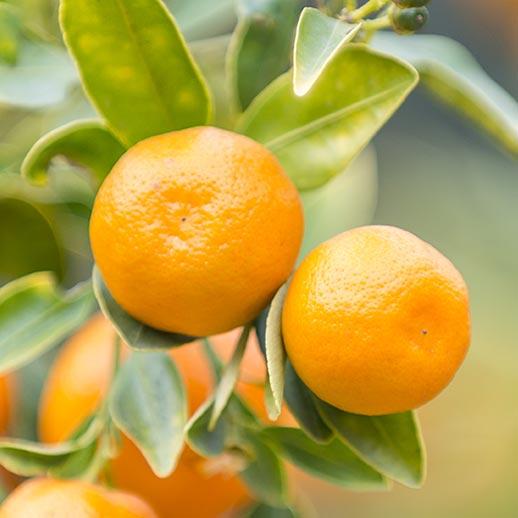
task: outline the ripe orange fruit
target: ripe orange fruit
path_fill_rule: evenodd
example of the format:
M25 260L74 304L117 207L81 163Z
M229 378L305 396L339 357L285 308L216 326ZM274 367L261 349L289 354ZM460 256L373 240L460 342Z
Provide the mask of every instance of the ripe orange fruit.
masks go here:
M299 251L303 230L303 212L298 192L274 156L260 144L241 135L210 127L197 127L152 137L133 146L117 163L102 185L95 201L90 227L91 243L96 262L110 291L119 304L136 319L159 329L195 336L206 336L224 332L249 322L256 316L290 274Z
M10 416L11 412L11 397L10 384L10 380L8 376L0 376L0 435L5 435L7 431Z
M318 246L305 259L295 274L289 287L283 310L283 334L288 355L299 375L313 392L323 400L343 410L359 414L376 415L406 411L418 407L436 396L451 380L464 358L470 341L470 321L467 289L462 277L449 260L430 245L408 232L390 226L367 226L345 232Z
M186 448L174 473L167 478L161 479L155 476L142 455L129 439L124 437L119 455L110 463L110 473L116 487L133 492L148 501L161 516L180 518L211 518L250 501L248 492L233 472L211 472L213 467L210 462ZM43 441L50 443L63 441L76 429L87 416L94 412L109 387L112 367L115 332L110 323L100 314L93 318L64 346L50 372L42 397L39 422L40 436ZM184 380L191 414L204 402L213 389L212 375L198 341L170 351ZM238 390L249 404L264 417L264 362L252 335L243 363L243 380L238 385ZM229 357L240 331L234 331L213 339L215 348L224 357Z
M5 501L0 509L0 518L149 518L156 518L157 516L150 506L139 498L127 493L109 490L100 486L78 481L69 481L41 478L27 481L18 487Z

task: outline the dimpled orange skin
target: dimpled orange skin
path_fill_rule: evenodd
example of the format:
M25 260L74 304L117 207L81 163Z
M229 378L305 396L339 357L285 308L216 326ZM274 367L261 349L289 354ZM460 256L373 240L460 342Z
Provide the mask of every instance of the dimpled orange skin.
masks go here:
M100 486L78 481L69 481L41 478L27 481L21 485L9 496L0 509L0 518L149 518L158 518L150 506L139 498L133 495L118 491L109 490Z
M40 404L39 421L39 431L41 440L47 443L59 442L68 438L87 416L94 412L109 386L112 367L115 332L110 323L100 314L95 316L73 336L60 352L49 374ZM140 496L150 503L160 516L167 518L172 515L176 518L211 518L247 503L250 499L249 493L233 472L216 473L209 476L205 471L210 468L208 462L187 447L174 473L163 480L155 476L142 455L129 439L123 437L123 443L118 456L111 462L110 473L116 486ZM205 359L199 341L170 351L177 365L185 383L191 415L205 400L212 390L212 375ZM238 391L262 418L266 418L263 387L265 368L255 338L252 333L242 365L242 380L238 385ZM215 348L224 359L229 357L239 335L239 329L211 339ZM292 417L285 414L284 424L292 424ZM124 348L124 354L128 355L128 349Z
M410 233L395 227L383 226L367 226L345 232L318 246L305 258L290 284L283 311L282 324L287 353L299 375L313 392L323 400L344 411L368 415L378 415L405 411L416 408L430 400L446 387L464 359L470 340L470 320L467 288L461 275L449 260L431 246Z
M298 192L273 155L260 144L243 136L213 127L197 127L152 137L133 146L117 163L102 185L95 201L90 227L91 244L96 262L109 289L119 304L135 318L155 328L195 336L206 336L221 333L245 324L256 316L290 274L298 254L303 232L303 212Z

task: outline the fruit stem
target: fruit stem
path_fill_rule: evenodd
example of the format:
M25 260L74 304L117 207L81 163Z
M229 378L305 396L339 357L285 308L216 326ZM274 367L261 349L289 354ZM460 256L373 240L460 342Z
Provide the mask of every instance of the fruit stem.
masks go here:
M345 17L346 21L351 22L356 22L361 20L367 16L371 14L380 10L383 6L389 2L389 0L368 0L367 2L358 8L351 11L345 13Z

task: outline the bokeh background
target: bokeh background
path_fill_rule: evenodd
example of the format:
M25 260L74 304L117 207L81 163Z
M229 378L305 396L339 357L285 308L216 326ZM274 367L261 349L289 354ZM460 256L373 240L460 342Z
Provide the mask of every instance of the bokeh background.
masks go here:
M518 514L518 166L510 157L418 88L374 142L378 155L379 190L374 222L400 226L419 235L442 251L460 268L470 286L473 323L473 342L468 358L450 388L419 412L428 451L428 478L423 490L411 490L396 486L391 493L349 493L306 477L301 480L299 490L312 504L316 515L324 517L515 518ZM17 175L24 154L41 134L68 121L93 114L73 79L74 74L58 52L51 57L34 48L23 48L23 66L0 65L0 285L13 278L36 270L54 270L66 286L88 275L90 266L86 227L93 191L86 178L67 164L55 164L49 189L29 187ZM468 47L489 74L516 98L518 94L518 4L517 0L443 0L430 3L431 19L424 32L450 35ZM33 417L37 391L52 354L25 368L20 377L18 412L12 433L30 438L34 436ZM43 41L59 45L54 2L47 0L20 0L1 4L19 4L27 15L30 28ZM225 11L220 16L190 10L186 1L181 20L191 38L223 32L234 23ZM64 86L68 93L64 96L57 95ZM12 103L13 95L25 102ZM5 42L0 34L0 50Z

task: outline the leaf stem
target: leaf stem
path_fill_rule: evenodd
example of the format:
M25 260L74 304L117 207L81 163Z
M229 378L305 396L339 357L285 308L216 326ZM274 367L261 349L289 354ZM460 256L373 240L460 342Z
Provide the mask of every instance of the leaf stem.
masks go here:
M357 0L346 0L345 5L346 10L349 12L350 12L354 11L357 7Z
M345 14L346 21L351 22L356 22L361 20L367 16L371 14L380 10L390 0L368 0L367 2L358 8Z
M365 31L369 33L373 33L378 30L383 28L390 27L391 23L389 15L384 15L384 16L363 22L363 26L362 26Z

